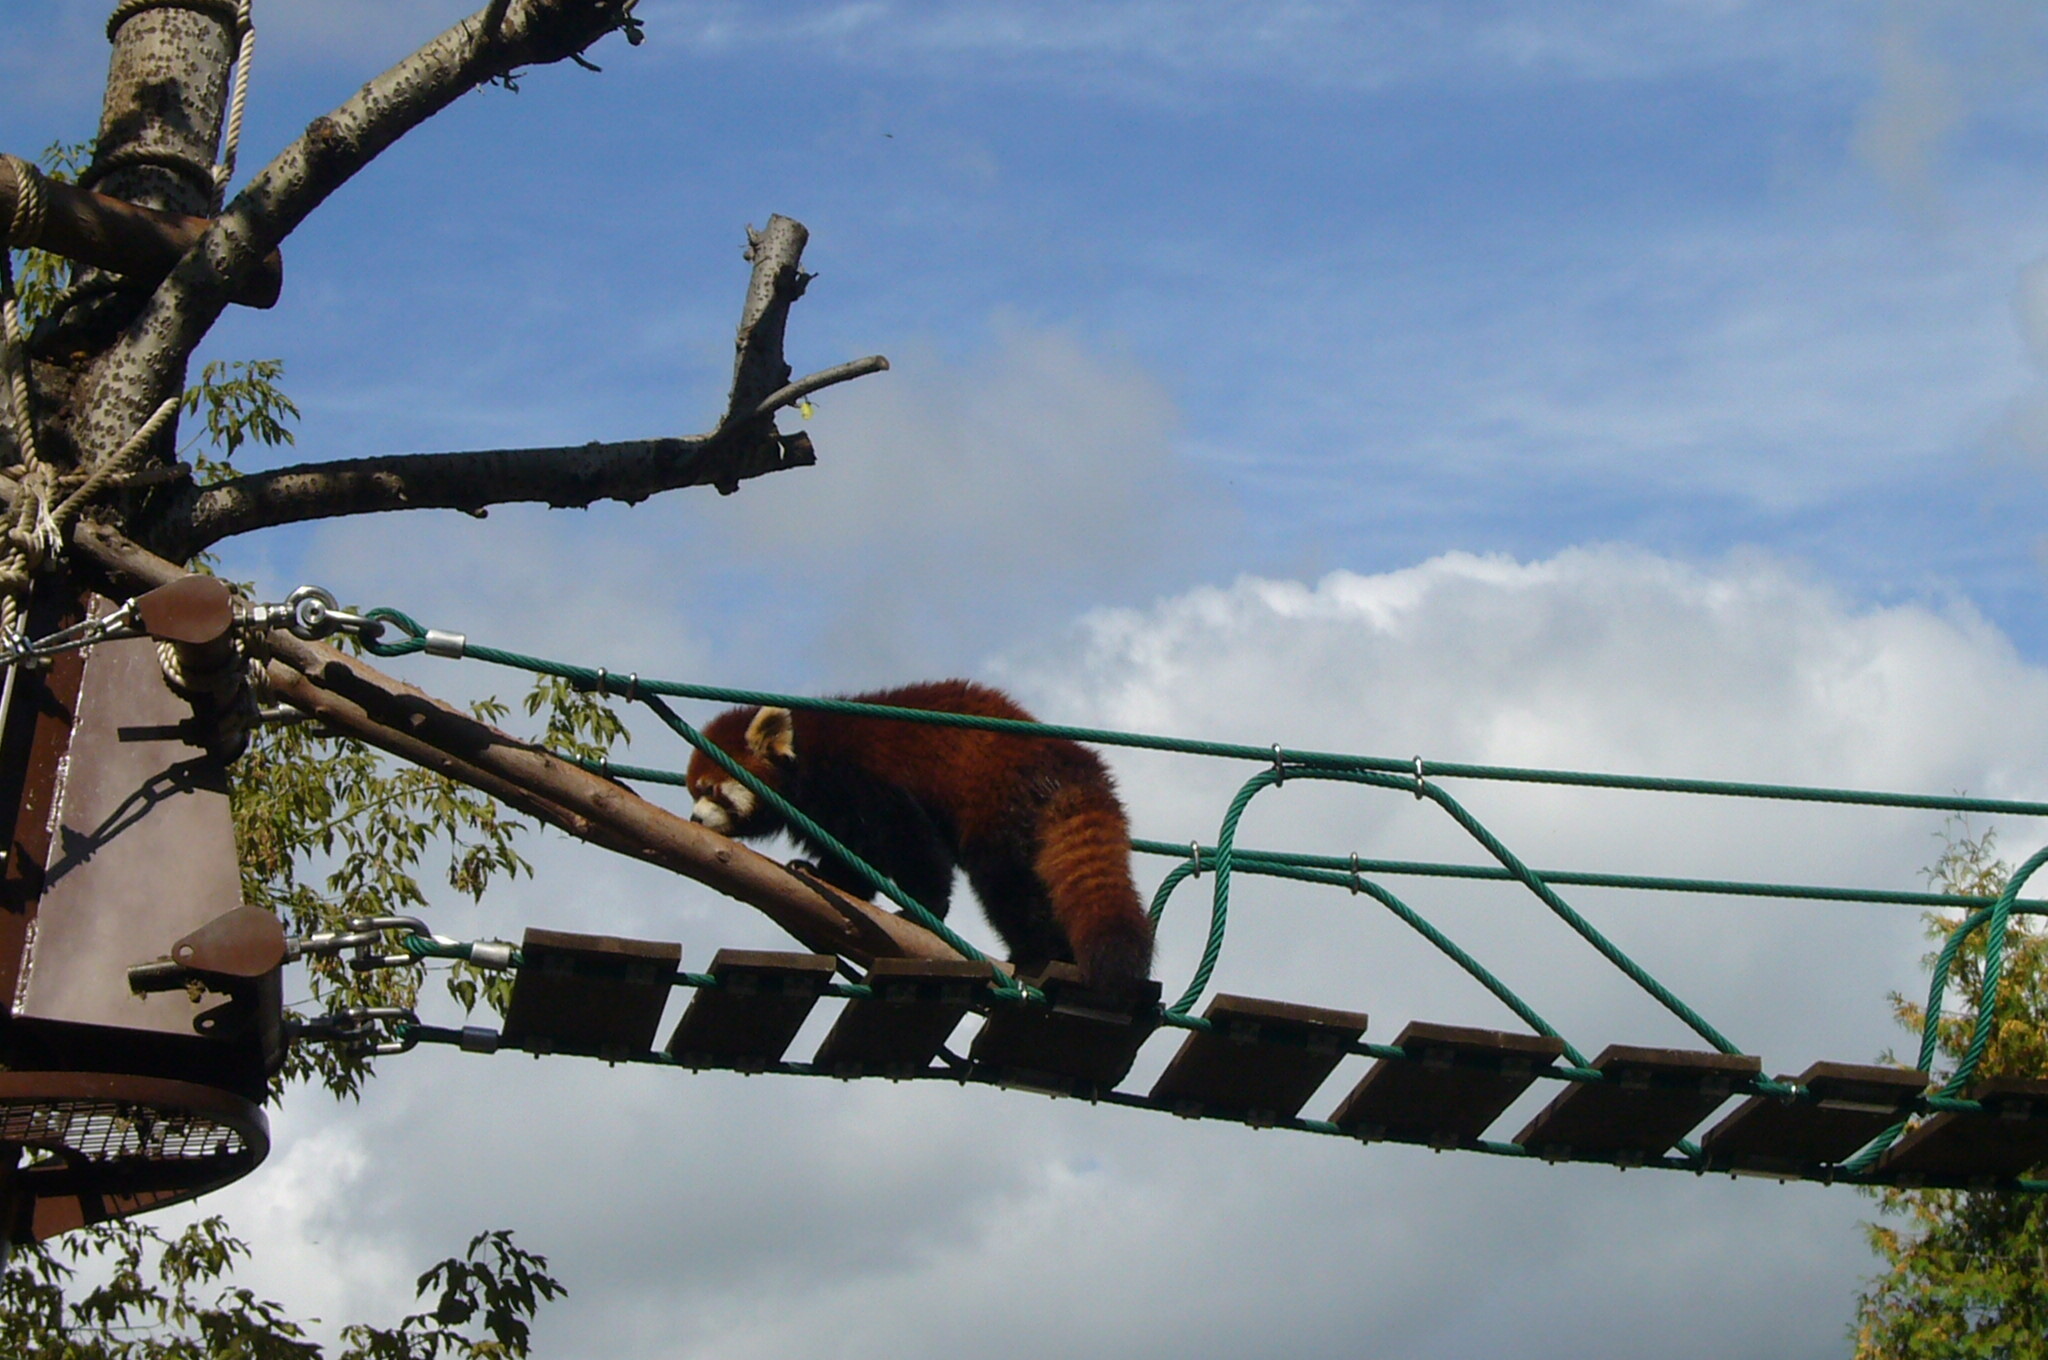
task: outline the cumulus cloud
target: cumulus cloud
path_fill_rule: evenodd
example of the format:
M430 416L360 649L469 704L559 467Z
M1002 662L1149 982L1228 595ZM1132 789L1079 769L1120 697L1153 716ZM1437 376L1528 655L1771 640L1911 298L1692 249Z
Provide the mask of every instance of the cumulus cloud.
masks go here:
M360 1106L328 1111L302 1093L280 1152L283 1167L331 1166L323 1194L281 1196L261 1235L350 1243L349 1301L374 1301L385 1260L433 1260L473 1227L512 1223L576 1291L543 1317L544 1354L598 1347L619 1357L900 1356L973 1348L999 1356L1449 1355L1630 1353L1652 1332L1662 1355L1834 1356L1866 1255L1855 1225L1870 1203L1841 1190L1536 1165L1202 1124L982 1089L681 1073L431 1050L392 1061ZM2001 794L2039 793L2047 773L2048 677L1964 606L1861 607L1767 559L1688 565L1625 549L1578 549L1538 563L1452 554L1387 574L1244 580L1091 617L1066 645L1013 653L1001 677L1050 718L1218 738L1474 761ZM1821 1057L1862 1062L1896 1041L1883 993L1919 986L1919 925L1912 911L1581 893L1575 904L1777 1071ZM1460 782L1454 791L1525 857L1542 864L1911 887L1938 847L1931 813L1836 812ZM1240 879L1220 987L1367 1010L1383 1039L1411 1018L1510 1024L1493 1002L1365 900ZM1393 886L1491 963L1587 1050L1611 1041L1697 1044L1518 893L1405 881ZM659 875L600 876L580 849L544 862L540 879L442 929L534 919L565 928L679 938L698 963L718 944L765 943L740 907L679 896ZM1477 858L1411 797L1290 783L1253 806L1246 843L1419 858ZM1211 839L1223 798L1248 769L1113 752L1141 835ZM1177 989L1194 961L1204 884L1170 910L1161 972ZM1357 1074L1347 1067L1310 1107L1324 1114ZM1141 1060L1141 1086L1173 1046L1161 1037ZM387 1283L384 1315L404 1305L402 1281ZM2015 853L2037 831L2006 827ZM1613 1307L1585 1307L1589 1281Z
M822 458L816 468L752 483L730 500L694 504L688 561L690 589L726 606L768 586L779 587L776 628L787 637L818 639L798 664L830 685L888 682L927 672L963 669L1093 600L1128 598L1204 552L1217 524L1173 446L1175 410L1160 385L1137 366L1056 329L1011 325L998 330L988 351L955 362L922 353L899 354L895 372L822 395L814 427ZM749 632L742 607L736 642Z

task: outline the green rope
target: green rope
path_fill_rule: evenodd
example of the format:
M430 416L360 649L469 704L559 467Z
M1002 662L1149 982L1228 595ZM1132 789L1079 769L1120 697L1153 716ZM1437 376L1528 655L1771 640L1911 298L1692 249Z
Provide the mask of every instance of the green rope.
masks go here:
M1427 761L1175 738L1167 736L932 711L852 701L644 678L470 643L464 649L465 658L566 679L584 689L634 699L647 695L735 704L764 704L798 710L895 719L1026 736L1061 738L1094 744L1250 761L1266 765L1395 774L1426 779L1455 778L1957 812L2048 817L2048 803L1740 782L1620 775L1593 772ZM391 623L402 635L395 641L367 640L366 650L386 658L424 651L426 629L398 610L379 608L366 612L369 618Z
M805 834L856 867L905 912L970 958L987 961L922 906L740 767L660 702L662 697L754 704L1250 761L1273 767L1247 780L1232 803L1210 857L1216 874L1209 938L1186 993L1167 1011L1183 1018L1209 985L1224 939L1237 824L1252 796L1291 777L1326 779L1410 792L1433 800L1498 862L1499 869L1375 861L1372 870L1518 881L1618 969L1715 1048L1732 1054L1741 1050L1625 954L1556 894L1550 880L1602 886L1941 905L1959 901L1940 895L1603 875L1544 875L1527 867L1457 801L1430 781L1453 778L1943 811L2048 817L2048 803L1425 761L1216 742L943 712L627 676L623 685L612 672L466 643L465 657L567 680L582 689L646 703L668 726L738 779ZM1990 927L1977 1033L1945 1095L1951 1096L1974 1070L1991 1035L2006 925L2012 911L2048 911L2048 903L2018 901L2018 885L2048 858L2046 849L2029 862L1982 918ZM1422 932L1533 1026L1542 1022L1519 998L1393 897L1354 874L1335 881L1365 890ZM391 625L397 637L365 639L371 653L389 658L425 650L427 630L400 610L369 610L369 617ZM1313 872L1336 873L1342 863L1323 858L1245 851L1247 873L1287 869L1307 882ZM1200 846L1193 862L1170 873L1151 906L1156 920L1172 890L1200 869ZM673 774L601 763L593 766L617 777L679 781ZM1134 849L1175 854L1151 842L1136 842ZM1946 973L1938 968L1934 986L1937 998Z
M1537 1033L1565 1042L1565 1055L1574 1066L1589 1071L1585 1058L1530 1006L1448 936L1385 887L1368 878L1321 869L1270 862L1238 852L1233 869L1238 872L1340 888L1373 897L1476 980ZM1185 860L1167 875L1154 899L1153 918L1158 920L1172 891L1196 872L1193 863ZM1399 1045L1360 1045L1358 1051L1374 1056L1410 1057Z
M1216 842L1215 926L1189 990L1172 1009L1185 1012L1205 988L1221 950L1222 921L1227 902L1237 824L1252 798L1262 790L1280 785L1290 777L1355 783L1411 793L1434 801L1525 887L1620 971L1718 1050L1733 1054L1742 1051L1581 916L1454 799L1433 784L1371 772L1280 768L1262 771L1245 782L1230 805Z
M1996 897L1773 883L1612 874L1581 871L1545 869L1536 871L1544 881L1554 886L1586 886L1632 890L1910 906L1931 909L1989 907ZM1234 863L1243 870L1255 863L1381 875L1432 877L1482 881L1516 881L1508 870L1495 866L1331 856L1239 848L1234 849ZM1187 861L1192 853L1210 853L1207 847L1145 839L1132 839L1133 852ZM2016 899L2013 911L2024 914L2048 914L2048 899ZM649 771L626 776L621 767L611 768L623 778L655 777ZM680 777L671 775L666 782L676 782Z

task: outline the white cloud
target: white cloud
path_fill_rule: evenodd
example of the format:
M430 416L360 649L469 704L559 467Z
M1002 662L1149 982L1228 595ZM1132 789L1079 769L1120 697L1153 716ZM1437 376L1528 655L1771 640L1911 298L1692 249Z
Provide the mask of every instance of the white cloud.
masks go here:
M288 1300L327 1290L292 1238L346 1243L372 1265L347 1298L368 1298L394 1258L425 1265L481 1226L513 1224L575 1291L542 1316L542 1353L597 1346L619 1357L1008 1355L1145 1356L1633 1353L1651 1333L1665 1356L1833 1356L1867 1257L1855 1225L1873 1206L1848 1191L1517 1163L1202 1124L985 1089L735 1077L425 1050L391 1062L359 1106L319 1112L318 1096L297 1096L281 1167L332 1166L323 1194L282 1194L258 1250L307 1274ZM1070 647L1015 654L1003 677L1047 717L1207 737L1465 760L2019 796L2048 784L2048 677L1964 607L1860 607L1763 558L1691 566L1624 549L1582 549L1534 563L1452 554L1379 577L1336 572L1314 582L1249 579L1091 618ZM1920 987L1918 923L1910 910L1650 899L1579 891L1573 901L1776 1071L1822 1057L1861 1062L1897 1041L1883 993ZM1935 814L1829 811L1461 782L1454 791L1526 858L1544 864L1909 887L1937 848ZM1505 1023L1505 1013L1365 900L1239 879L1220 988L1367 1009L1382 1039L1411 1017ZM1519 894L1403 880L1396 889L1502 972L1581 1044L1693 1041ZM521 921L685 939L688 957L761 938L751 915L647 875L595 875L591 850L549 854L539 879L442 928ZM1476 858L1410 797L1288 784L1253 805L1246 843L1421 858ZM1116 753L1140 834L1211 839L1222 800L1246 768ZM1193 963L1202 884L1171 913L1161 970L1176 989ZM2035 831L2008 826L2007 849L2024 854ZM1156 1072L1172 1043L1160 1038L1140 1066ZM1310 1108L1326 1113L1348 1070Z
M1172 447L1175 411L1159 384L1135 365L1058 330L1002 326L988 351L954 363L923 352L898 353L895 371L822 394L813 427L821 457L817 468L749 483L733 498L691 504L690 589L726 605L767 585L798 584L778 598L776 627L788 638L813 637L820 652L798 662L833 685L899 682L908 675L966 668L1089 601L1130 596L1201 553L1218 525ZM746 660L745 608L722 663Z

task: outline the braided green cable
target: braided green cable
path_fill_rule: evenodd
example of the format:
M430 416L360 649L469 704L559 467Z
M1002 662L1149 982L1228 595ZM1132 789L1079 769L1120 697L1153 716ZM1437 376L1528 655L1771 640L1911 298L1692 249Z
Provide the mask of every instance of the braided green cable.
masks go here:
M1675 778L1405 759L1183 739L1157 735L951 713L853 701L635 677L630 682L635 694L739 704L764 704L800 710L902 720L1028 736L1060 738L1101 745L1253 761L1270 766L1277 760L1289 768L1363 771L1408 776L1408 788L1419 771L1423 778L1456 778L1943 811L2048 817L2048 803L1800 786ZM553 661L526 654L469 643L464 658L566 679L586 690L623 695L628 683L617 672ZM408 655L425 650L425 628L398 610L377 607L366 616L394 624L403 635L398 641L367 640L366 649L382 658Z
M1205 987L1221 947L1220 920L1226 909L1237 822L1254 795L1291 777L1356 783L1412 793L1435 801L1504 868L1625 975L1718 1050L1733 1054L1742 1051L1582 917L1456 801L1434 784L1367 771L1274 768L1248 778L1234 798L1217 838L1216 861L1215 914L1219 921L1189 991L1172 1009L1186 1011Z

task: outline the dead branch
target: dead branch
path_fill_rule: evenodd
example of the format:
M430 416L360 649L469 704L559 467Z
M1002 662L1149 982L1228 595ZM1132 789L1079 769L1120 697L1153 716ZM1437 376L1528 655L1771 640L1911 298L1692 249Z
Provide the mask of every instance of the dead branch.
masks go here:
M383 511L440 508L478 514L493 505L527 501L578 509L606 499L634 503L663 491L708 484L730 494L742 480L816 461L804 434L780 435L773 414L816 390L889 367L880 355L852 361L792 382L781 350L787 314L809 277L798 266L807 234L801 224L776 214L763 232L749 232L753 268L736 342L735 375L725 415L709 435L549 448L399 455L303 464L244 476L202 488L189 486L152 517L143 535L154 549L181 561L227 537L288 523Z

